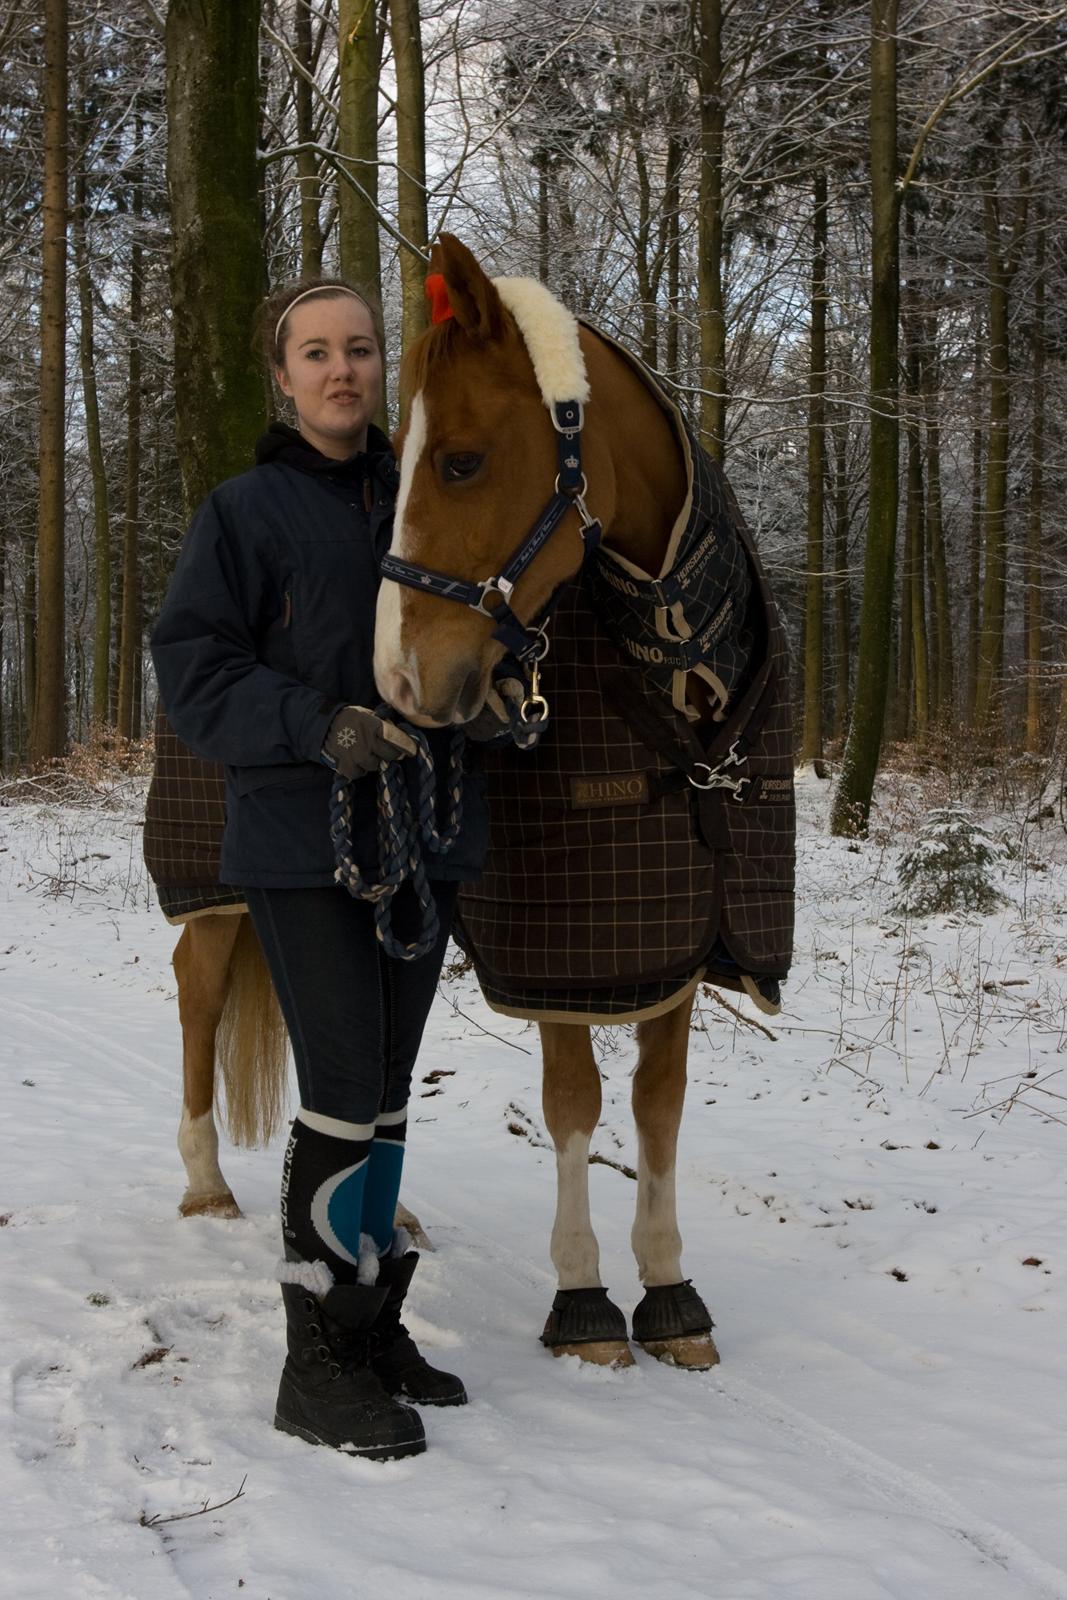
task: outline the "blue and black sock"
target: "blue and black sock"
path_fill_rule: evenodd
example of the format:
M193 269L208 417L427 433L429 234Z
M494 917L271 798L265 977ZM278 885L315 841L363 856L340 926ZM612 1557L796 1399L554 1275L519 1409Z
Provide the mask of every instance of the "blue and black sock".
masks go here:
M346 1122L301 1108L294 1120L284 1158L281 1197L281 1218L286 1257L306 1262L324 1261L338 1282L356 1282L359 1268L361 1235L369 1231L364 1221L365 1192L370 1174L375 1125Z
M362 1230L374 1239L379 1254L383 1255L391 1248L394 1232L394 1221L404 1161L407 1120L407 1105L401 1109L380 1114L374 1127L363 1199Z

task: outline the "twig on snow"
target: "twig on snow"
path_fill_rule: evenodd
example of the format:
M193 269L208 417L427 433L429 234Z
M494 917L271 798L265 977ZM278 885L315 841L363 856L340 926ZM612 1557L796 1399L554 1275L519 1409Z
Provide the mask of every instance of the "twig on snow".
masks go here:
M226 1500L213 1504L206 1500L197 1510L167 1515L154 1514L148 1517L143 1510L139 1520L141 1526L152 1528L166 1523L193 1518L219 1510L233 1503L243 1496L247 1477L246 1473L237 1491Z

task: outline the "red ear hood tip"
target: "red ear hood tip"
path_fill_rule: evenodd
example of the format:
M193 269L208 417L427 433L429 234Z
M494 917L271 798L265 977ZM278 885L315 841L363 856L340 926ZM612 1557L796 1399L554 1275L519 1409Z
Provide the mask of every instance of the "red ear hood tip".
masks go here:
M431 321L436 325L454 316L454 312L449 300L447 285L442 273L432 273L425 279L425 292L430 305Z

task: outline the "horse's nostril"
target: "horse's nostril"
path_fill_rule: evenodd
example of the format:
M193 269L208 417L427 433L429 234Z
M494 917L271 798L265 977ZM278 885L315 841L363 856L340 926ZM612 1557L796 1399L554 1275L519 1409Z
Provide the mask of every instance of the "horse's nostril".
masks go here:
M467 672L456 700L457 719L461 722L468 722L480 708L480 699L481 673L479 668L474 667Z

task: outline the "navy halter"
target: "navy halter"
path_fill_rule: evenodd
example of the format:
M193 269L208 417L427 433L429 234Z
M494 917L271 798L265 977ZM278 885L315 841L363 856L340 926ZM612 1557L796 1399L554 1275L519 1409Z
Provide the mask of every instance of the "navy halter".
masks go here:
M602 536L602 526L589 512L584 499L587 483L582 467L581 448L583 409L579 400L555 402L550 409L556 434L558 469L553 496L500 573L479 583L449 576L387 553L380 563L381 576L411 588L465 605L496 622L492 636L523 664L538 659L544 650L543 620L539 628L522 623L509 604L516 583L572 506L578 511L585 559L598 547Z

